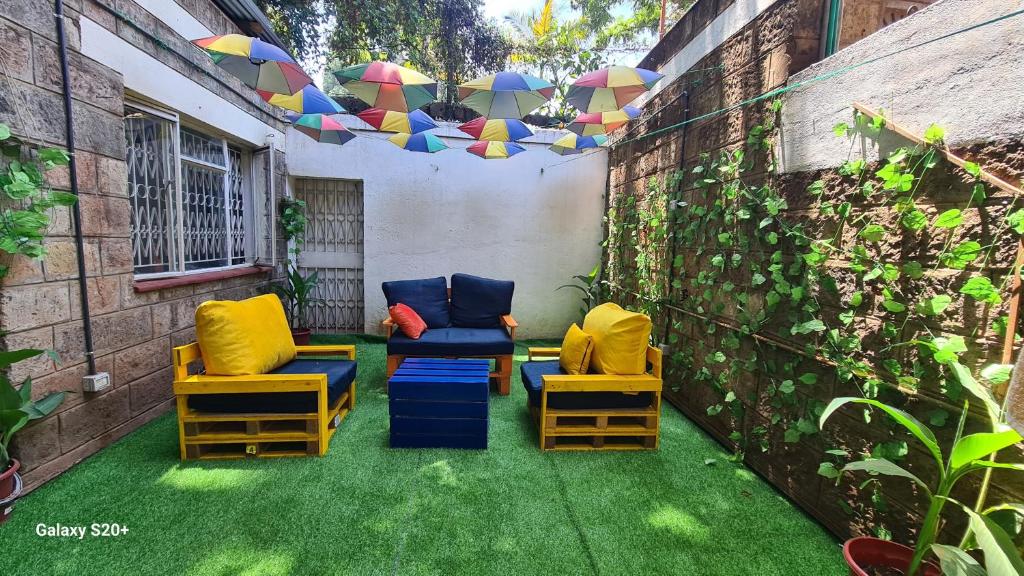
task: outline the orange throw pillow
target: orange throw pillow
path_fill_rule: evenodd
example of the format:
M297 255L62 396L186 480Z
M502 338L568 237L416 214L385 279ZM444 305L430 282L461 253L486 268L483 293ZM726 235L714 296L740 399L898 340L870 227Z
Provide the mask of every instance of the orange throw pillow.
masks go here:
M401 303L399 303L389 308L389 314L392 320L407 337L414 339L419 339L423 332L427 331L427 326L423 319L410 307Z

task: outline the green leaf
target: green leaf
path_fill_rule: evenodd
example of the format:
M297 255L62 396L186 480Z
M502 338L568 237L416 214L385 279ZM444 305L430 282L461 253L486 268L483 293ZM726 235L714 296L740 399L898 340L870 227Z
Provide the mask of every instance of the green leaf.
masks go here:
M1006 219L1007 223L1013 230L1019 234L1024 234L1024 209L1018 209L1007 215Z
M824 429L824 425L828 418L837 410L843 406L850 403L865 404L879 409L886 413L894 420L912 434L926 447L936 460L940 469L944 468L942 454L934 434L930 430L911 415L903 411L872 399L849 397L841 397L832 400L823 412L819 420L819 428Z
M751 286L757 286L763 284L766 280L765 276L758 272L753 274L751 281Z
M709 416L714 416L718 414L722 411L724 407L720 404L716 404L708 407L706 411Z
M913 279L920 279L923 275L923 269L920 263L915 261L911 261L903 264L902 269L904 274Z
M990 364L983 368L980 374L983 379L994 385L999 385L1008 381L1013 368L1013 364Z
M817 473L821 476L831 479L835 479L839 477L842 473L837 469L836 469L833 463L829 462L822 462L819 466Z
M926 130L924 134L924 141L929 144L934 144L944 139L944 129L940 126L933 123Z
M940 562L940 566L943 576L987 576L985 570L965 551L953 546L941 544L933 544L931 549Z
M981 251L982 247L978 242L972 241L965 241L952 248L951 250L940 255L940 261L945 265L951 268L958 269L963 269L977 258Z
M785 431L784 436L784 442L789 443L795 443L800 440L801 434L796 428L790 428Z
M863 300L863 295L861 291L856 291L851 295L850 302L850 306L854 307L858 307L862 304Z
M1008 429L1000 432L976 433L962 437L953 447L950 457L951 468L955 470L970 464L975 460L979 460L1021 441L1021 435L1013 429Z
M922 230L927 224L927 217L924 212L915 208L901 215L901 224L906 228L912 230Z
M68 154L65 150L54 148L43 148L38 151L39 158L49 166L60 166L67 165L70 159Z
M9 126L3 123L0 123L0 141L8 140L11 136L11 132Z
M945 425L948 418L949 414L946 410L941 409L937 409L929 412L929 424L941 427Z
M838 137L842 137L846 135L850 126L844 122L840 122L833 126L833 133Z
M957 227L963 222L963 217L960 209L950 209L938 215L932 224L933 227L947 229L952 229Z
M843 467L843 471L863 471L873 474L879 474L891 476L903 477L911 480L920 486L930 495L931 492L927 485L919 478L915 475L891 461L883 458L871 458L860 461L852 462Z
M1024 573L1024 562L1018 553L1012 540L1001 527L990 518L978 514L967 506L950 499L960 505L970 519L970 528L979 548L983 551L985 560L985 568L988 576L1018 576Z
M966 352L967 348L962 336L954 336L948 337L937 337L931 342L935 349L933 356L934 360L941 364L957 363L959 353Z
M808 372L803 374L798 379L803 383L807 385L813 385L817 383L817 375L813 373Z
M969 161L965 161L963 167L966 172L970 175L976 178L979 178L981 174L981 170L980 166L976 163Z
M992 284L990 278L983 276L973 276L960 288L959 293L971 296L976 300L991 304L998 304L1003 301L996 287Z
M76 195L67 192L59 191L51 191L49 194L49 200L58 206L71 206L75 204L78 199Z
M919 303L916 307L917 313L927 316L939 316L950 305L952 301L951 297L944 295L939 295Z
M808 334L812 332L823 332L826 328L825 324L820 319L815 319L806 322L795 324L791 329L791 334L795 335L798 334Z
M1001 407L995 400L990 391L980 384L971 374L970 370L955 359L947 363L962 386L985 404L991 423L996 423L1001 421Z
M870 242L877 243L881 241L885 234L885 230L881 225L875 224L869 224L863 228L859 234L860 237Z
M792 394L795 390L795 386L793 380L785 380L779 385L778 390L784 394Z
M29 420L34 420L45 417L53 412L65 400L65 392L56 392L50 394L43 398L28 405Z

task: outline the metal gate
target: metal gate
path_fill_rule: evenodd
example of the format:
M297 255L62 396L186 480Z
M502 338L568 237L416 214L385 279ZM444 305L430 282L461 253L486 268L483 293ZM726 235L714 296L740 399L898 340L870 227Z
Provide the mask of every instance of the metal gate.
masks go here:
M318 272L319 282L313 293L309 322L315 332L362 332L364 328L363 241L363 190L361 181L309 178L300 178L295 181L295 197L306 202L307 222L304 241L297 265L303 274Z

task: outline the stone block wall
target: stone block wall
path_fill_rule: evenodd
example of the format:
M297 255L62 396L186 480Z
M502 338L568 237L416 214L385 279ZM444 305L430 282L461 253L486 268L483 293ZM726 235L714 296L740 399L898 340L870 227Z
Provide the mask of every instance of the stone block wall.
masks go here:
M928 455L877 414L869 424L855 411L835 415L823 433L816 430L816 414L835 396L862 396L862 391L836 377L836 369L816 353L826 346L824 337L793 335L794 317L770 318L753 337L740 331L744 311L762 310L769 280L754 283L749 264L768 262L774 250L783 250L782 263L790 266L802 254L782 241L777 248L753 243L749 250L721 249L714 230L697 233L697 240L684 240L687 208L723 201L716 188L705 201L691 168L702 163L700 156L745 148L750 129L773 117L764 104L756 104L614 147L610 155L609 246L605 258L605 278L613 283L612 298L652 314L656 339L669 345L665 398L842 539L854 535L889 535L895 540L912 544L924 510L923 495L907 482L862 483L866 477L847 475L839 485L817 474L820 463L833 460L826 450L840 447L855 455L869 453L881 443L907 442L907 453L898 456L900 463L927 480L934 478ZM872 171L878 159L905 143L884 132L880 141L836 139L831 127L840 120L852 123L852 101L865 100L921 135L931 121L947 126L947 140L957 151L1015 184L1024 177L1024 127L1020 115L1020 68L1014 65L1023 22L1006 22L979 35L965 35L838 78L790 93L783 98L777 152L791 169L775 175L765 173L767 155L748 151L744 181L753 186L769 181L787 203L780 217L803 225L815 239L836 228L836 218L820 212L807 185L821 179L827 201L851 203L854 211L886 226L886 240L877 247L882 258L896 266L918 260L928 271L919 283L904 277L899 282L901 294L952 294L954 302L944 317L927 325L935 334L964 335L973 351L963 358L972 368L998 361L1002 340L991 323L1008 309L1005 296L1001 306L985 307L955 293L969 273L943 269L933 260L945 237L902 233L895 210L863 196L856 179L842 176L839 166L864 151ZM682 120L682 90L689 91L690 118L723 108L789 82L802 81L969 24L952 16L971 12L978 21L1000 14L999 3L987 0L947 0L903 21L813 67L820 2L780 1L694 66L693 70L721 69L714 77L702 72L684 76L644 107L651 120L636 125L630 139L674 124ZM840 294L815 293L828 326L841 325L838 316L853 291L864 288L866 305L851 324L862 339L860 354L875 367L894 354L880 335L891 316L841 261L826 267ZM929 222L946 209L965 207L973 182L962 172L943 164L930 171L916 197ZM941 373L925 368L916 394L883 385L879 396L928 422L941 410L954 419L960 408L943 390ZM985 204L964 210L964 229L987 247L1007 212L1011 196L991 189ZM982 271L1000 283L1013 260L1017 237L1003 235ZM1024 496L1019 477L997 473L989 502L1017 502ZM710 268L713 254L732 252L741 265L724 267L722 275L695 290L691 279ZM963 532L963 517L950 513L941 538L955 542ZM791 397L780 399L779 382L813 373L814 384L797 384ZM953 497L972 502L981 477L964 480ZM1001 461L1024 461L1024 446L1000 453ZM736 224L733 232L751 237L759 219ZM972 409L967 430L984 430L983 415ZM947 445L955 423L932 424ZM645 62L655 67L670 56L664 47ZM919 351L904 346L897 357L908 365ZM858 241L853 227L838 239L846 247ZM664 233L646 219L651 213L668 223ZM812 427L792 437L799 418L805 418Z
M87 370L72 223L69 208L55 210L47 241L48 255L41 261L12 258L10 272L0 288L0 326L5 350L32 347L57 351L59 363L42 357L13 366L10 376L16 383L31 375L36 396L59 390L71 392L56 413L25 428L15 441L14 454L21 460L27 489L34 488L141 425L172 408L170 349L194 340L194 310L199 303L212 299L238 299L267 292L276 271L141 292L134 278L123 116L126 94L121 75L79 53L79 18L89 18L277 130L283 130L283 121L250 89L217 67L168 26L131 0L72 0L65 3L77 148L76 155L90 307L97 369L111 374L112 386L101 393L82 393L81 381ZM24 140L64 148L65 140L61 79L52 2L36 0L0 0L0 119ZM208 0L181 1L181 5L215 33L239 32L236 26ZM274 170L278 195L286 189L285 156L279 152ZM50 172L47 178L55 189L69 189L69 173L63 169ZM279 257L284 255L284 242L278 242Z

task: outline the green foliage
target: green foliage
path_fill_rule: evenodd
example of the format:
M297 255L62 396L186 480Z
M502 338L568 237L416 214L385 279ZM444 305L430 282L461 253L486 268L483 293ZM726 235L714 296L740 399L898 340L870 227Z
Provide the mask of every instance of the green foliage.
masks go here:
M48 416L64 401L65 392L52 392L35 401L32 400L32 378L25 379L17 389L10 381L8 376L10 367L21 361L30 359L47 353L56 361L55 353L32 349L10 351L0 351L0 472L6 471L11 458L8 450L11 441L20 430L31 421Z
M316 301L310 297L318 282L318 273L315 271L305 276L301 274L297 267L291 266L288 271L286 283L276 285L272 288L287 304L286 308L292 327L300 330L308 328L309 306Z
M52 210L56 207L72 206L78 199L72 194L61 191L52 190L45 180L45 173L57 167L67 165L70 159L65 150L53 148L31 149L13 137L8 126L0 122L0 148L4 154L0 164L0 187L3 191L0 201L0 252L13 256L23 256L39 260L45 257L47 250L43 240L50 225ZM0 265L0 280L8 273L8 267L6 262Z
M573 278L577 283L559 286L556 290L566 288L579 291L581 298L581 308L580 308L581 320L593 308L599 304L605 299L604 296L603 284L599 278L600 268L600 264L597 264L587 275L574 275Z
M304 236L305 228L308 223L305 213L306 205L304 201L288 197L280 199L279 206L279 210L278 221L282 229L285 241L295 241L297 251L304 242Z

